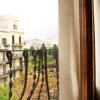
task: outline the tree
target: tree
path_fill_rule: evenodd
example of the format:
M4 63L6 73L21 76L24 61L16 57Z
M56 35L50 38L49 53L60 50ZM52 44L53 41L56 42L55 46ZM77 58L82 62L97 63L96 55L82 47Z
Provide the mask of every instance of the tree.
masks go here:
M51 48L49 49L48 50L48 55L52 55L52 48Z
M57 50L58 48L56 44L55 44L52 46L54 47L52 48Z
M9 88L8 86L0 86L0 100L8 100Z
M34 47L32 46L31 45L30 50L34 50Z
M41 49L45 50L46 48L44 42L41 47Z
M58 56L58 48L56 44L53 45L52 55L53 53L53 57L55 60Z
M30 56L32 56L32 50L34 50L34 47L32 45L30 48Z

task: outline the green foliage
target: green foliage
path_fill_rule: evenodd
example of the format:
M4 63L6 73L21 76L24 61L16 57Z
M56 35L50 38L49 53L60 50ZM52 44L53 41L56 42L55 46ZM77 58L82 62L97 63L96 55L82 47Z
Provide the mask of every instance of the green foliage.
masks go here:
M41 49L45 50L46 48L44 42L41 47Z
M53 45L52 55L53 53L53 57L55 60L58 56L58 48L56 44Z
M53 49L58 49L57 45L55 43L53 46Z
M32 45L30 48L31 51L29 53L30 56L32 56L32 50L34 50L34 47Z
M28 74L32 73L31 74L33 73L33 67L32 63L28 63Z
M48 55L47 58L48 63L49 61L53 61L54 60L53 55Z
M32 56L28 56L28 61L29 63L33 63L33 57Z
M48 55L52 55L52 48L51 48L47 50L48 54Z
M34 50L34 47L32 46L31 45L30 50Z
M9 90L8 86L0 86L0 100L8 100Z
M28 48L24 48L24 50L28 50Z

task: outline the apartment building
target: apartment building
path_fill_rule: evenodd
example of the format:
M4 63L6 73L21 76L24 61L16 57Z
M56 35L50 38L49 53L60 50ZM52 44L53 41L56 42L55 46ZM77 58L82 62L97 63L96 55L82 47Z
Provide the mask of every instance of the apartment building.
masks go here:
M7 60L6 53L7 50L12 50L13 56L13 60L12 64L13 64L12 68L13 72L13 78L15 78L19 76L20 74L21 68L23 67L22 64L23 66L22 61L22 51L19 51L23 49L23 31L20 30L19 21L20 20L16 17L7 15L5 16L0 16L0 83L4 83L4 85L7 81L8 79L9 67L7 63L6 65Z

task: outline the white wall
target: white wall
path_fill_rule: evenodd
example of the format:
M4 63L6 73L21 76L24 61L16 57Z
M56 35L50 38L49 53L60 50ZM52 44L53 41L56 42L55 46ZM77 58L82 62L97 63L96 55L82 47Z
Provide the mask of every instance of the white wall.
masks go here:
M98 94L99 94L100 94L100 0L94 0L94 13L95 27L95 54L96 58L95 56L96 62L96 86ZM100 99L100 98L99 97L99 99ZM99 95L99 96L100 96L100 95Z
M80 40L79 33L79 1L77 0L59 0L59 62L60 74L59 72L60 78L60 86L59 84L60 89L59 96L60 94L59 99L62 100L78 100L78 73L77 75L78 66L80 66L78 62L79 62L79 44Z

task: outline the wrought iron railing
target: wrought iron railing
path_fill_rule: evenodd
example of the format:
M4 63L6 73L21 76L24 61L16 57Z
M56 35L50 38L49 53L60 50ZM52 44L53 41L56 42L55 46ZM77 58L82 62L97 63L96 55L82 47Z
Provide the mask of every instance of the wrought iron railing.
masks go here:
M29 64L28 66L29 57L29 55L30 57L29 52L31 52L30 55L31 53L33 68L33 79L31 85L32 83L32 88L30 89L29 94L27 97L27 100L33 100L32 97L34 93L35 92L37 87L40 81L40 84L39 89L37 95L37 99L34 100L42 100L41 98L41 94L43 91L43 86L45 85L46 88L47 98L46 100L58 100L59 92L59 69L58 65L59 67L58 62L58 49L53 50L51 51L55 53L54 54L55 64L51 66L48 67L48 63L47 65L48 59L48 50L46 49L44 50L25 50L23 51L21 50L19 51L23 52L24 67L23 66L24 71L23 69L25 77L24 78L23 89L19 97L19 100L22 100L25 94L25 91L27 86L28 80L27 82L28 76L28 70ZM9 64L9 100L11 100L11 99L13 95L12 89L13 85L13 77L12 79L13 71L13 64L12 66L13 58L12 60L13 56L13 53L14 51L6 51L6 56L8 60L7 64ZM56 77L56 82L57 92L58 92L55 99L52 99L51 96L50 91L50 87L49 82L50 84L48 77L49 79L49 75L48 75L51 69L55 69ZM16 51L18 50L14 50Z

